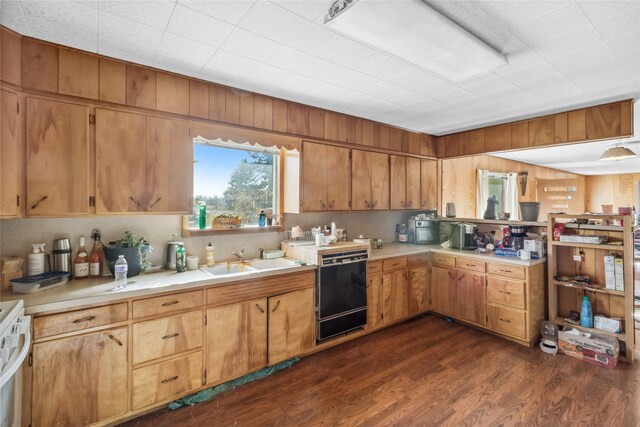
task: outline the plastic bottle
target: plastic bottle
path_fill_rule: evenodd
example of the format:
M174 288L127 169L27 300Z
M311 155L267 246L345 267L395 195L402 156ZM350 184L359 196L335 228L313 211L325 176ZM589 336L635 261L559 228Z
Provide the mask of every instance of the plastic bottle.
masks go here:
M176 251L176 270L179 274L186 271L186 251L183 244L179 243L177 248Z
M114 270L115 278L115 289L124 289L127 285L127 281L128 265L126 260L123 255L119 255L119 257L115 264Z
M584 327L591 328L593 327L593 319L592 308L591 303L588 296L585 295L583 298L580 315L580 325Z
M33 252L28 254L28 275L31 276L44 273L45 264L44 243L35 243L37 244L32 244Z
M261 210L259 215L259 219L258 223L259 227L265 227L266 225L266 215L264 211L265 210Z
M100 231L94 230L93 236L94 240L94 246L89 259L89 277L95 278L96 277L100 277L103 275L104 257L103 246L101 240L101 236Z
M206 248L206 259L207 259L206 263L209 268L215 264L215 256L214 247L211 242L209 242Z
M200 201L198 206L199 210L199 229L205 229L206 227L206 219L207 207L205 202L201 201Z
M408 232L406 224L401 224L400 227L398 235L398 242L405 243L409 242L408 241Z
M74 260L74 279L83 279L88 278L89 274L89 256L85 247L85 238L80 236L79 243L79 247L78 252Z

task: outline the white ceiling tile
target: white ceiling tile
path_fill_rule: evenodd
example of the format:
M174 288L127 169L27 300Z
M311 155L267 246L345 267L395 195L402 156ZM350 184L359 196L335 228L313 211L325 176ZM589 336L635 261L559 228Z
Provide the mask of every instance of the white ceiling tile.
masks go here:
M547 60L562 56L573 51L579 50L603 42L602 38L593 25L587 25L564 34L556 38L537 44L533 48L536 53Z
M48 40L59 44L95 53L98 49L98 39L97 28L93 29L89 29L66 25L62 25L56 28L52 28L47 25L43 25L44 21L40 18L32 18L29 25L36 29L30 34L36 38Z
M339 100L342 101L340 102L349 104L353 106L365 106L379 99L366 94L355 92Z
M550 12L530 20L519 25L511 30L516 36L526 44L530 46L557 37L570 31L590 24L589 20L577 4L572 2L562 7L557 8Z
M357 71L347 71L340 80L336 81L337 85L357 91L361 92L379 83L381 81L379 80L364 74Z
M395 104L402 105L414 104L414 103L425 100L427 98L424 96L408 90L404 90L397 93L384 99L387 101Z
M494 19L502 21L506 25L511 28L517 27L523 23L548 13L560 7L565 6L571 3L570 1L529 1L498 0L494 1L484 1L480 3L480 7L484 10L486 14Z
M424 111L438 108L442 108L445 104L443 103L427 97L423 97L422 99L418 101L413 103L407 104L407 108L408 107L414 110L414 115L416 111Z
M202 13L177 4L166 30L171 33L205 44L212 46L220 46L231 33L236 28L232 25L214 18Z
M597 22L613 16L625 13L637 7L638 3L634 0L578 0L577 3L589 19L593 22Z
M308 20L319 23L323 22L323 18L334 0L275 0L274 3Z
M484 79L467 84L461 85L464 89L470 92L480 96L489 94L498 91L505 89L514 87L514 85L510 82L498 75L492 74L484 77Z
M206 69L212 72L217 73L233 75L239 77L243 77L247 76L257 69L260 63L242 56L219 49L205 66Z
M382 81L379 82L367 88L362 90L363 93L376 97L380 99L384 99L397 94L404 90L398 87Z
M414 91L422 95L427 96L432 98L437 95L457 89L459 87L440 79L438 79L414 88Z
M615 15L594 23L594 25L602 37L606 40L619 37L626 34L636 32L640 26L640 3L636 1L636 6L622 14Z
M467 101L475 97L475 95L463 89L456 88L454 90L432 96L430 97L435 100L441 102L445 104L454 104Z
M234 25L239 24L242 19L251 8L255 2L255 0L208 0L179 0L178 3L191 9L199 11L213 17Z
M386 80L388 83L407 89L414 89L414 88L425 84L432 81L437 80L437 77L421 69L417 68L411 68L411 69L403 73L397 75Z
M274 59L272 65L289 70L298 74L313 78L317 80L329 83L333 83L342 79L345 74L350 71L338 65L315 57L288 47L284 47Z
M364 72L374 63L384 58L385 55L375 50L356 42L351 41L340 50L339 50L329 58L330 61L348 68L359 71Z
M0 24L1 24L21 34L29 36L31 32L21 6L19 0L4 0L0 2Z
M546 62L539 62L530 66L518 68L510 72L502 74L502 78L516 85L518 85L530 81L560 74L553 66Z
M319 25L312 25L292 40L288 45L289 47L323 59L328 59L340 49L344 47L349 43L348 39L332 31Z
M607 67L611 65L617 66L616 58L609 48L606 43L602 42L579 50L568 53L560 57L549 59L551 65L563 73L569 73L574 70L586 68L590 68Z
M146 65L152 59L159 45L163 35L162 31L109 14L105 13L99 13L98 17L99 21L98 30L98 52L105 55L110 56L120 57L118 52L122 52L127 58L121 58L135 62L135 54L141 54L141 59Z
M169 0L140 0L126 1L104 0L99 0L98 6L101 12L107 13L155 28L163 31L167 26L175 5L175 1Z
M481 40L489 34L504 32L507 28L503 21L498 20L493 16L472 2L466 1L436 0L431 0L428 4L440 13Z
M170 61L175 61L182 69L187 68L198 73L209 61L217 50L216 48L196 41L166 32L165 33L156 52L155 61L162 61L166 63Z
M222 47L227 51L251 58L260 62L273 64L280 50L283 49L284 45L262 37L240 28L236 28L229 36L224 43Z
M381 60L375 62L363 72L371 76L385 81L400 74L410 71L413 67L407 63L393 57L383 57Z
M239 27L280 43L285 44L314 24L270 2L264 1L257 1L247 13L239 24Z

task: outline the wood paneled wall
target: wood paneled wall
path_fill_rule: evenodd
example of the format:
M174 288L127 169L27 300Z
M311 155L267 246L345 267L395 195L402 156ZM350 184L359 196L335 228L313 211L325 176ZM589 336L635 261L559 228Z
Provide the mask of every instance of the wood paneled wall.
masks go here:
M586 180L584 176L533 165L485 155L478 155L451 159L439 160L441 173L440 214L445 215L444 208L447 202L455 202L457 216L463 218L474 218L476 210L476 199L477 169L483 169L500 173L528 171L528 180L526 192L523 197L519 191L519 201L536 201L536 179L573 179ZM544 218L548 213L542 205L539 219Z
M245 127L294 135L308 139L325 140L429 157L436 157L436 142L434 136L398 128L369 120L220 85L61 46L19 35L0 25L1 69L0 81L19 86L25 91L43 92L110 103L133 108L158 111Z
M607 175L597 176L588 176L586 179L586 194L585 207L588 212L602 212L601 204L614 204L614 211L621 206L634 206L638 209L636 197L636 187L640 181L640 173L634 173L630 174Z

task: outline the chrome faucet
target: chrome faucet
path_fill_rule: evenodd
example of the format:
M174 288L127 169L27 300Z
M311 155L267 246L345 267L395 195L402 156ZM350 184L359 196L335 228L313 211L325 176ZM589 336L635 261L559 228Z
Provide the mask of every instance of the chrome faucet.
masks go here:
M242 248L238 253L234 252L232 252L233 254L234 255L239 258L242 262L244 262L245 252L245 248Z

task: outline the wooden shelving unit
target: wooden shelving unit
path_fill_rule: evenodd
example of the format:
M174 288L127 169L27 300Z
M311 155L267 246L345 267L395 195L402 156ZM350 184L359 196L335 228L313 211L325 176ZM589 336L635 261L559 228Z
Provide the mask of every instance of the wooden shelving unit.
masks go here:
M630 362L634 359L634 289L632 217L619 215L595 215L549 214L547 223L549 240L547 257L548 263L549 319L558 325L569 326L595 334L617 338L626 351L620 357ZM593 328L586 328L565 321L571 310L580 312L583 295L588 295L592 303L593 313L623 320L623 332L615 333ZM604 256L610 253L618 254L624 258L624 291L605 289ZM609 240L606 244L591 244L575 242L563 242L551 240L555 223L566 223L564 234L581 235L597 235L608 236ZM571 276L582 275L590 277L590 283L585 285L577 282L565 282L554 279L556 275ZM589 220L622 221L622 225L601 225L569 223L574 220ZM575 255L581 255L581 261L574 261Z

